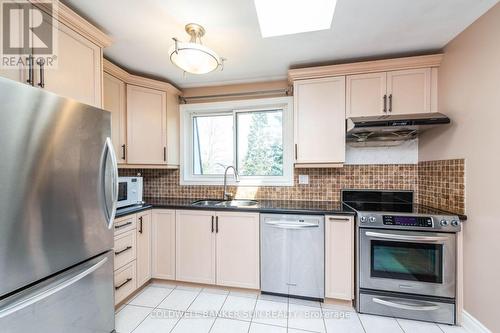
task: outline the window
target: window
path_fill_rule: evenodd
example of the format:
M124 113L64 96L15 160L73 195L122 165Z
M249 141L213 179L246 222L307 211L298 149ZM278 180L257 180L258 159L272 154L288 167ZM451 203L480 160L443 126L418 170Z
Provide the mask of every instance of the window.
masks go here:
M181 184L222 184L224 171L227 166L231 165L236 167L240 175L241 181L239 185L280 185L289 186L293 185L293 161L291 156L293 139L292 108L291 97L229 102L190 104L181 106L182 117L181 134L182 139ZM234 178L230 176L227 180L233 182Z

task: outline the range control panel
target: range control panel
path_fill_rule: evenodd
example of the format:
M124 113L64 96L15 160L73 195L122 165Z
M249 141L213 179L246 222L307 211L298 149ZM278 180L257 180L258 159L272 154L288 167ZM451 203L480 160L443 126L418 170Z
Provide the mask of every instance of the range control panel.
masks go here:
M420 227L433 228L433 220L431 217L417 216L405 216L387 215L383 215L383 224L388 226L390 225L399 226Z

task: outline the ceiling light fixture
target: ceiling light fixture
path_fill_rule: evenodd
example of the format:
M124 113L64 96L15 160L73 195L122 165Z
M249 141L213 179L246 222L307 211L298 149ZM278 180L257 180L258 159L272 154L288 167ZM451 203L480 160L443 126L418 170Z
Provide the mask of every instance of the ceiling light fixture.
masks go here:
M269 0L254 0L262 37L269 37L307 32L330 29L336 5L337 0L309 0L305 1Z
M186 72L194 74L205 74L213 71L218 68L222 70L225 59L218 56L217 53L202 44L201 38L205 33L205 29L200 25L193 23L185 25L185 30L191 37L189 42L183 42L173 37L175 43L170 49L169 56L172 63Z

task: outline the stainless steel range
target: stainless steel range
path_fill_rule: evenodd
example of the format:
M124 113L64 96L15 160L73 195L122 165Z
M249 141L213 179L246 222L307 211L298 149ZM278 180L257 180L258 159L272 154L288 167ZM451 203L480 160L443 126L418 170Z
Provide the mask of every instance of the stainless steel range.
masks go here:
M342 193L344 206L357 212L357 296L356 305L359 312L450 324L455 324L456 318L455 300L456 296L456 233L462 229L458 216L413 203L413 191L353 191L349 190Z

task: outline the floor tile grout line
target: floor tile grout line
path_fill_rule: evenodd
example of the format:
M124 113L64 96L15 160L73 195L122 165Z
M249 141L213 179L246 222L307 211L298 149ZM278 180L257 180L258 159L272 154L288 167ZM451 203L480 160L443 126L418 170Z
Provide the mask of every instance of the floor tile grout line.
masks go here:
M362 328L365 333L367 333L367 331L364 324L363 325L363 320L362 322L361 318L357 312L355 314L357 315L358 319L360 322Z
M209 333L212 331L213 327L214 326L216 322L219 317L218 316L226 301L229 295L229 293L225 294L225 296L226 296L224 300L224 301L221 306L215 317L215 319L210 328L208 332Z
M156 307L152 308L152 309L148 314L130 333L132 333L145 321L154 310L156 310L163 300L171 294L175 288L174 288L172 289L171 289L167 296L166 296L160 301ZM130 305L131 306L136 306L132 304L130 304L130 302L144 292L149 287L149 285L144 288L145 289L138 294L132 299L130 301L126 306ZM151 307L146 307L149 308Z
M400 328L403 333L406 333L404 329L401 325L398 319L396 318L394 318L397 324Z
M182 311L182 315L181 316L169 332L169 333L172 332L179 323L184 317L187 311L187 310L194 302L198 297L201 292L201 290L200 289L197 295L193 300L188 306L186 309L186 311ZM178 285L177 284L175 289L177 289ZM180 289L178 290L182 290L184 289Z

